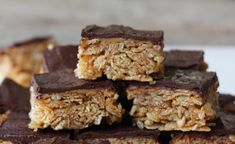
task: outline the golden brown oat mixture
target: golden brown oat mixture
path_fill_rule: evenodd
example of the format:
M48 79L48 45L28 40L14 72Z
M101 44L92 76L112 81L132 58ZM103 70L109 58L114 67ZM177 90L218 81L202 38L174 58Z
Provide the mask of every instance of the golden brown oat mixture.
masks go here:
M55 43L53 40L49 39L45 39L45 40L37 42L33 42L24 44L18 46L14 46L10 47L4 51L0 52L0 74L1 76L9 78L15 81L19 84L25 87L29 87L31 82L32 75L36 73L39 73L41 65L42 65L43 61L43 53L49 44L53 44Z
M10 111L6 111L5 113L1 114L0 115L0 127L8 117L8 116L10 113Z
M172 142L171 140L171 144L234 144L235 142L233 139L232 141L229 137L215 136L217 135L211 136L201 137L186 135L179 137L173 137Z
M218 87L216 86L210 90L213 91L206 102L200 95L200 94L195 91L186 90L180 89L160 88L156 88L136 87L134 86L127 89L128 99L134 99L132 108L129 114L132 116L135 123L139 128L156 129L170 131L174 130L189 131L210 131L207 121L216 118L216 103L215 94L216 96L215 89Z
M79 48L78 58L79 60L75 74L78 78L94 80L104 75L109 79L116 80L126 80L149 81L154 81L150 74L157 73L162 73L163 63L164 59L162 50L162 46L153 44L152 42L146 41L142 41L129 39L117 38L107 38L93 39L89 40L88 38L82 38Z
M121 105L117 102L118 96L115 91L108 89L93 89L91 90L80 90L68 91L63 93L45 94L42 99L37 99L32 90L31 99L31 111L29 115L31 120L29 127L34 130L41 129L49 127L53 128L54 130L69 129L74 129L79 130L88 127L92 125L98 125L102 122L100 121L105 118L105 122L110 125L114 123L118 123L122 120L122 116L124 112Z
M112 138L102 139L98 139L82 140L81 140L77 142L83 143L85 140L85 143L89 144L100 143L100 141L110 142L108 143L111 144L159 144L157 140L154 138L138 137L125 137L121 138Z

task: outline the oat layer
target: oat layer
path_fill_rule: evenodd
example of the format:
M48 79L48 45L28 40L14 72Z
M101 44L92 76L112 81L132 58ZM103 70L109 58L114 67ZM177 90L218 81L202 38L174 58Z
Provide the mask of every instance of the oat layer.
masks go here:
M217 85L210 89L211 93L207 100L204 100L202 96L198 92L189 90L177 89L172 89L164 87L153 88L147 87L140 87L136 86L130 87L127 89L128 99L134 99L132 108L130 114L133 118L134 122L138 127L143 128L152 129L156 129L168 131L176 130L187 131L210 131L207 121L214 119L216 116L216 99L215 94L216 96L215 90L217 87Z
M103 119L105 123L110 125L121 121L124 111L121 106L117 101L118 96L114 90L110 89L104 89L101 88L89 90L83 89L64 92L62 93L44 94L38 99L36 98L35 93L33 89L31 89L31 111L29 115L31 120L29 127L30 128L35 130L39 129L43 129L49 127L53 128L54 130L69 129L74 129L79 130L90 126L91 125L99 125Z
M126 80L149 81L154 81L149 75L154 73L158 73L162 74L163 63L164 59L162 50L163 46L151 43L153 42L128 39L118 38L104 38L94 39L82 38L79 48L79 52L78 57L79 61L75 73L78 78L94 80L105 74L108 79L117 80Z
M100 143L104 142L102 143L115 144L139 144L137 143L142 144L158 144L157 140L153 138L143 137L124 137L122 138L114 138L100 139L96 138L98 139L81 140L77 142L81 143L92 144L96 143Z
M43 51L47 48L48 44L53 44L54 42L53 41L49 39L43 41L35 42L24 44L18 46L18 45L10 47L4 51L0 52L0 75L11 79L15 81L19 84L23 86L28 87L30 86L32 76L34 73L38 73L42 64L43 60Z
M182 134L178 136L174 137L173 138L171 142L171 144L234 144L235 142L235 137L234 135L226 136L210 135L209 136L205 133L200 133L202 134L194 135L186 134Z

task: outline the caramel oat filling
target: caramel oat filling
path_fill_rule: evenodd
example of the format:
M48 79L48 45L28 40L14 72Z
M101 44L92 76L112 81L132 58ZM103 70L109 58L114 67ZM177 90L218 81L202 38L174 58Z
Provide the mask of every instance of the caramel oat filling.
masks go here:
M216 135L204 136L199 135L201 136L199 136L187 134L182 134L179 136L173 137L172 142L171 140L171 144L234 144L235 141L231 140L230 137L226 137L225 135L225 137ZM208 134L203 134L206 135Z
M50 43L54 43L50 40L44 40L46 41L35 43L27 44L19 46L14 46L7 49L3 52L0 52L0 75L11 79L15 81L19 84L25 87L29 87L31 82L32 75L36 73L39 73L41 65L42 65L43 61L43 53L44 51Z
M229 139L233 142L235 142L235 135L229 135Z
M163 46L154 44L149 41L143 41L130 39L116 38L104 38L94 39L82 38L79 48L78 57L79 61L77 65L77 69L75 70L75 74L78 78L85 79L93 80L98 78L105 74L108 79L117 80L126 80L149 81L154 81L150 74L157 73L162 73L163 63L164 59L162 50Z
M216 116L216 100L215 96L216 94L215 90L218 86L211 87L209 98L205 101L203 98L198 92L194 91L187 90L181 89L174 89L163 87L152 88L148 87L143 87L131 86L127 90L128 99L133 99L133 105L131 109L130 114L133 118L134 123L140 128L155 129L163 130L168 131L174 130L189 131L210 131L207 121L214 119Z
M9 109L8 111L4 112L6 113L0 114L0 126L5 122L8 117L8 116L10 113Z
M103 119L107 124L111 125L111 124L120 122L122 120L122 116L124 112L121 105L117 102L118 94L114 90L110 89L104 89L100 88L92 89L84 89L69 91L61 93L43 94L41 98L36 98L33 88L31 88L31 110L29 114L31 121L28 127L35 130L50 127L55 130L68 129L73 129L80 130L84 128L88 127L92 125L99 125Z
M101 139L99 138L95 139L85 140L85 143L91 144L96 143L100 143L102 141L106 142L110 144L139 144L137 143L142 144L159 144L157 140L154 138L148 137L150 138L146 137L123 137L119 138L113 138ZM80 140L82 141L77 141L80 142L82 143L84 141Z

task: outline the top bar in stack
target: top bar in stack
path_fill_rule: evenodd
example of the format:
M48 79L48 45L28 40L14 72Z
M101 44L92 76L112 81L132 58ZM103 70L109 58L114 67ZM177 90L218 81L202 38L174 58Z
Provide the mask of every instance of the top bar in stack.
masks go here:
M204 72L189 70L175 70L171 71L166 71L166 75L163 79L158 81L154 84L150 85L147 83L133 82L129 82L129 86L127 88L127 95L128 99L134 99L132 108L130 114L133 118L135 124L136 124L141 128L153 129L157 129L169 131L173 130L190 131L210 131L209 124L208 122L216 117L217 93L218 81L216 73L210 72Z
M75 73L78 78L85 79L93 80L103 76L104 74L108 79L117 80L124 80L149 81L154 81L150 74L157 73L159 79L163 74L163 63L164 59L163 48L163 31L144 31L132 29L132 28L119 25L112 25L105 27L100 27L95 25L91 25L82 30L82 38L80 43L78 57L79 61Z
M19 84L25 87L29 87L31 82L32 75L39 72L42 64L43 62L43 54L44 50L49 46L47 45L51 45L55 44L55 41L50 37L38 37L29 40L17 43L14 44L0 51L0 76L6 77L11 79L15 81Z
M72 71L65 70L63 71L58 71L51 73L39 74L34 76L33 81L33 85L31 89L31 110L29 115L31 120L29 127L35 130L50 127L55 130L68 129L76 129L78 130L83 129L92 125L97 125L101 124L101 121L109 125L120 122L122 120L122 116L124 112L120 103L118 103L118 95L114 86L112 82L108 80L102 80L90 81L78 79L74 76Z
M173 50L165 52L165 60L164 64L166 69L191 69L203 71L206 71L208 67L207 63L204 60L204 52L202 51L198 51L180 50Z
M90 128L86 129L79 132L76 138L78 141L78 143L91 144L139 144L137 143L144 144L159 144L158 139L158 137L160 133L160 131L156 130L152 130L140 129L137 127L130 126L126 125L117 125L115 126L108 127Z

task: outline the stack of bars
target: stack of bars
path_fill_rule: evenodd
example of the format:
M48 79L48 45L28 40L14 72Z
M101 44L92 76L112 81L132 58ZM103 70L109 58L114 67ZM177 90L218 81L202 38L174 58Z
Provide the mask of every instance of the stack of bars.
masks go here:
M176 144L203 144L218 143L231 144L235 143L235 97L227 94L220 94L217 90L219 85L216 73L207 71L207 64L204 60L204 51L185 51L179 50L163 51L164 46L163 31L144 31L118 25L112 25L105 27L90 25L82 30L80 44L61 46L51 38L44 38L36 39L12 46L1 52L0 59L5 60L0 62L0 74L4 77L0 87L0 143L6 144L17 143L60 144L65 143L80 144L139 144L163 144L167 143ZM24 55L21 51L27 51L29 55ZM24 66L27 60L28 69ZM19 54L21 59L17 59ZM13 56L15 52L17 56ZM21 62L23 58L25 62Z

